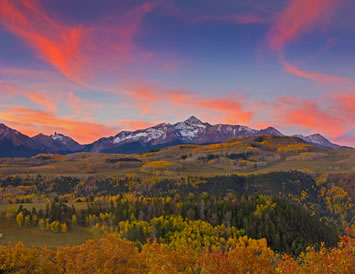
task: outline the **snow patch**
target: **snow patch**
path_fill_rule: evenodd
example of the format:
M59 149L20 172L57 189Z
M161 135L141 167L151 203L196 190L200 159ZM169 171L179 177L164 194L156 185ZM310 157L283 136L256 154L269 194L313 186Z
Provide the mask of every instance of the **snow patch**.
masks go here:
M63 141L64 137L63 135L57 134L55 135L53 135L50 137L54 140L59 141L57 140L62 141Z

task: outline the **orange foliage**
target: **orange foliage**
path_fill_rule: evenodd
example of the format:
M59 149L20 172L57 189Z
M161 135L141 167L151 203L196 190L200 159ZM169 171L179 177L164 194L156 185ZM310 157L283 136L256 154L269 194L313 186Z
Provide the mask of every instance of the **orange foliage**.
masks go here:
M245 237L241 237L233 243L232 248L216 252L199 252L190 248L182 247L176 250L171 250L166 244L150 243L146 244L142 247L142 251L138 250L134 243L121 239L115 234L109 234L102 238L94 240L89 240L78 246L60 248L56 251L52 251L45 248L38 250L34 248L27 248L21 243L14 245L0 246L0 271L7 273L262 273L355 273L354 258L354 235L343 236L337 248L329 249L322 247L319 251L309 248L296 259L286 254L281 257L273 252L267 245L266 240L255 240Z
M301 254L299 258L295 259L288 255L287 254L283 255L282 260L281 260L277 269L281 273L355 273L354 257L355 253L354 246L355 242L354 235L349 236L343 236L340 243L338 248L328 249L321 247L320 251L316 251L312 248L308 248L306 252Z
M200 262L203 269L208 273L258 273L261 269L263 273L274 273L275 256L273 251L267 247L267 243L265 239L257 240L250 239L245 236L239 238L234 248L227 253L215 252L208 252L201 255Z

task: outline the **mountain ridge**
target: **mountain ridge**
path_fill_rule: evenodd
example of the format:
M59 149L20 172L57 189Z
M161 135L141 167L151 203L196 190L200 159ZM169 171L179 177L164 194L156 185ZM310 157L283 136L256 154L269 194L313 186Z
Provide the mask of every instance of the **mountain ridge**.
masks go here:
M184 121L178 122L174 124L166 123L161 123L145 129L141 129L133 131L122 131L114 136L107 137L103 137L90 144L82 145L71 138L62 134L58 133L49 136L41 133L31 138L14 129L9 128L4 124L0 123L0 157L26 157L35 155L41 153L47 153L66 154L78 152L127 153L125 154L146 152L152 149L181 144L200 144L198 145L217 143L221 143L233 138L240 138L262 136L266 135L273 136L286 136L274 127L268 127L260 130L241 125L219 124L211 124L203 122L193 115ZM292 135L309 144L329 149L342 148L342 146L332 143L319 133L307 136L299 135Z

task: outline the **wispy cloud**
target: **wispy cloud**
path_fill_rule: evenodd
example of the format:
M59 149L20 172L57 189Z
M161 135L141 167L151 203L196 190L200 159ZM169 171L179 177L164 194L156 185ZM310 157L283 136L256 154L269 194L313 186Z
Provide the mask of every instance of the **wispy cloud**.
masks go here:
M282 50L287 43L294 40L304 33L310 31L315 23L325 14L329 13L330 9L339 2L335 0L291 0L285 9L283 9L277 18L277 20L268 33L267 40L270 47L278 51Z
M299 68L293 64L287 62L281 58L281 63L283 66L285 71L290 74L298 77L308 79L320 84L339 84L348 83L352 81L352 80L348 78L331 75L318 72L314 72L304 71Z
M53 100L46 94L41 93L33 91L22 89L8 84L2 83L0 80L0 93L4 93L5 92L9 93L13 96L20 95L24 96L29 100L34 103L42 107L46 110L52 112L56 110L56 102Z
M104 73L116 66L136 58L143 58L143 56L133 51L136 49L133 42L133 38L144 15L152 10L153 6L148 3L143 4L117 17L105 18L95 24L89 25L79 25L71 26L53 19L42 9L37 1L18 1L0 0L0 23L17 36L23 39L30 47L34 49L39 57L50 64L66 77L71 80L85 86L89 83L92 78Z
M319 84L336 84L348 82L352 80L346 78L319 72L311 72L304 70L302 70L297 66L286 61L284 55L284 49L289 43L314 30L315 25L321 21L327 20L335 9L339 2L335 0L291 0L285 9L283 9L276 18L275 22L267 33L266 38L267 44L271 49L275 50L286 73L302 78L309 79ZM329 45L327 44L326 48L321 49L326 50Z

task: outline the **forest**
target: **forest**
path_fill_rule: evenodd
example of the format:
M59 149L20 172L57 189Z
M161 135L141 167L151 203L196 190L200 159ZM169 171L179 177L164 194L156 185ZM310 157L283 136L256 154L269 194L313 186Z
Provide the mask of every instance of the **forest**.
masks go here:
M72 176L16 175L0 177L1 200L4 205L2 215L3 221L23 232L34 229L41 233L50 233L59 238L64 234L70 234L83 229L93 235L79 245L49 249L29 248L20 243L0 247L0 269L6 272L42 272L46 269L59 272L85 271L94 266L83 262L97 249L103 252L94 259L102 262L102 271L111 271L115 265L107 257L110 249L115 250L117 258L128 258L115 263L129 272L147 272L149 268L161 272L178 271L192 273L210 273L242 270L246 272L262 267L271 273L311 269L325 269L335 262L342 272L354 269L352 265L354 225L354 209L350 195L339 185L337 180L326 174L316 176L296 171L246 175L189 176L177 177L141 177L133 173L120 177L101 177L89 176L85 178ZM257 257L257 263L252 268L247 262ZM345 259L338 263L336 254L341 254ZM126 247L112 246L112 242ZM236 259L244 261L237 265ZM66 254L75 254L75 259ZM133 160L124 158L122 162ZM317 264L323 261L325 265Z
M277 198L272 199L263 195L254 196L229 194L225 197L205 194L197 195L191 194L184 198L179 196L163 198L139 198L128 196L103 197L99 200L87 203L87 209L76 210L74 206L69 207L63 202L56 199L44 209L37 212L34 206L31 212L20 205L16 211L12 207L7 213L8 221L16 222L20 227L37 226L42 230L49 230L55 232L66 232L78 225L91 227L99 232L117 232L123 237L140 245L155 240L160 243L165 243L172 247L178 245L182 238L197 234L198 238L191 237L191 244L204 250L210 250L214 246L221 249L231 239L246 235L254 239L266 239L271 249L278 252L286 252L293 255L298 255L309 246L320 247L323 242L327 248L336 246L339 240L335 227L323 220L321 222L317 216L310 216L306 211L283 199ZM213 237L217 237L214 241Z

